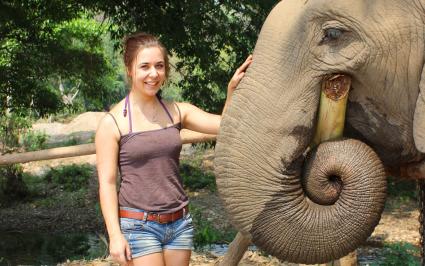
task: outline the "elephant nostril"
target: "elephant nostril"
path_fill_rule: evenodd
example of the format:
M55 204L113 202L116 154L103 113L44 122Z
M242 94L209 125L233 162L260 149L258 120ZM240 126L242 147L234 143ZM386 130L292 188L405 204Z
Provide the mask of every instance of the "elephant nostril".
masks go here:
M302 177L304 190L309 199L314 202L320 205L333 205L338 200L343 189L344 184L343 179L343 174L335 168L329 166L328 162L316 164L316 151L313 151L308 157L306 163L306 167Z
M343 183L341 177L337 175L330 175L328 178L328 185L332 188L328 189L333 192L330 194L334 194L334 196L338 196L341 192L343 188Z
M342 179L340 176L336 175L330 175L328 178L329 184L335 188L338 189L342 189L343 184Z
M343 189L343 183L342 179L339 175L322 172L322 175L316 175L315 177L309 176L304 176L304 188L307 195L312 201L318 204L323 205L332 205L338 200L341 193Z
M328 178L329 182L334 183L341 182L341 178L339 176L335 175L330 175Z

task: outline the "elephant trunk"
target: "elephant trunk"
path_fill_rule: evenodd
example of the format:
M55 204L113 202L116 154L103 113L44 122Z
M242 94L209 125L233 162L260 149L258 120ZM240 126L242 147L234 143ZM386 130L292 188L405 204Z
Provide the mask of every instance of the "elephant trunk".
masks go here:
M285 188L275 192L274 198L270 199L254 220L250 232L254 243L271 254L283 260L298 263L324 263L342 257L357 248L372 233L380 218L384 204L385 196L385 173L378 157L369 147L360 141L352 140L337 141L327 142L319 146L317 150L311 153L307 161L303 178L294 177L283 180L281 186Z

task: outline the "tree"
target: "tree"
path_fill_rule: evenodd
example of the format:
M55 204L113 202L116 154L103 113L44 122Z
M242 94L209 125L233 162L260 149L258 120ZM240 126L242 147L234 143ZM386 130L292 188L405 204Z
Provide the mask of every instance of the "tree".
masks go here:
M91 7L88 3L80 2L28 0L24 1L0 1L0 114L4 115L6 110L15 111L19 109L36 111L39 115L57 112L63 106L58 84L59 78L66 79L68 83L80 84L81 96L87 99L98 99L106 93L104 85L105 77L111 73L110 63L104 55L102 48L102 35L107 29L106 25L102 25L90 18L94 16L82 7Z
M182 89L184 99L194 103L208 111L220 112L224 103L226 86L235 69L252 51L262 24L270 10L279 1L275 0L247 0L243 1L219 0L210 0L200 1L196 0L152 1L125 1L109 0L96 3L96 8L103 11L112 21L110 30L114 39L118 41L126 34L136 31L144 31L157 35L174 56L180 59L175 68L184 76L179 85Z
M61 104L58 79L66 79L72 88L81 83L79 87L81 98L91 100L92 104L87 108L94 109L106 104L102 99L111 95L104 83L112 84L118 76L110 73L111 58L105 57L100 47L102 33L104 29L100 25L108 26L112 37L116 42L116 49L124 35L136 31L145 31L159 36L174 57L179 59L175 66L177 70L183 77L179 83L185 100L191 101L208 111L219 112L224 102L226 85L234 70L252 50L263 21L277 0L247 0L243 1L217 0L198 1L194 0L124 1L111 0L99 1L80 0L71 2L54 0L47 1L37 0L9 0L0 2L0 113L9 108L34 108L40 115L56 111L61 108ZM97 24L90 19L95 16L109 18L111 23ZM115 95L121 95L115 90Z

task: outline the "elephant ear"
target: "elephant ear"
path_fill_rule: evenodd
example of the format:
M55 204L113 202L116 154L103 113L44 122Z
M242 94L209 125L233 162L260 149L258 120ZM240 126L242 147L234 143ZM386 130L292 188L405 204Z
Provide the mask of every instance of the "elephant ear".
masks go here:
M419 93L417 101L414 115L413 128L413 134L416 147L420 152L425 153L425 66L422 71L421 79L419 87Z

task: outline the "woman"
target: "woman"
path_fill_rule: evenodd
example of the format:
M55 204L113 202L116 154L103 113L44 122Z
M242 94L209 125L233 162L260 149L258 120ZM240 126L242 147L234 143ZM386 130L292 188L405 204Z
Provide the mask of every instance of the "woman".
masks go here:
M124 60L131 87L130 93L109 112L100 123L96 135L96 148L100 203L110 240L110 253L113 259L121 264L140 265L188 265L193 245L193 229L191 216L188 212L188 199L184 192L179 172L179 156L181 148L180 129L184 128L208 134L217 134L222 116L207 113L190 104L163 101L157 94L169 75L169 63L167 50L153 35L138 33L126 38L124 45ZM225 108L231 98L233 92L252 60L251 55L236 72L229 83ZM121 174L121 182L118 196L116 184L118 169Z

